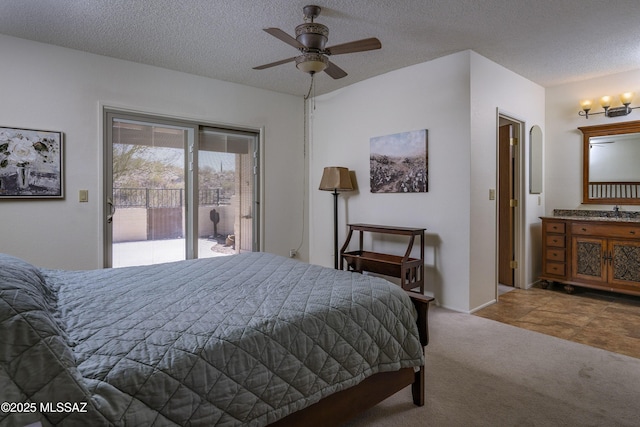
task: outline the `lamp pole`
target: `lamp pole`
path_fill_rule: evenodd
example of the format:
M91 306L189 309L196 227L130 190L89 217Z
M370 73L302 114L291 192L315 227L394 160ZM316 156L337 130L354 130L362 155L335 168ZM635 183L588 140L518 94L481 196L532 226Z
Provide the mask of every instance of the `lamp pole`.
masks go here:
M335 188L333 192L334 200L334 268L338 270L338 211L338 192Z
M338 270L338 260L339 256L338 247L338 191L354 191L354 186L350 177L350 173L348 169L344 167L333 167L325 167L323 173L320 184L319 189L326 191L331 191L334 199L334 268Z

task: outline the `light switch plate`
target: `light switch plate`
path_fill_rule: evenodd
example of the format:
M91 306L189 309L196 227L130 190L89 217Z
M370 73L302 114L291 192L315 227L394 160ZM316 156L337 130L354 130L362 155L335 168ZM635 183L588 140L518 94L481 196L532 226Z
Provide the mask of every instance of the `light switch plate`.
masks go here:
M494 189L489 189L489 200L495 200L496 196L496 190Z
M79 202L88 202L88 190L79 190Z

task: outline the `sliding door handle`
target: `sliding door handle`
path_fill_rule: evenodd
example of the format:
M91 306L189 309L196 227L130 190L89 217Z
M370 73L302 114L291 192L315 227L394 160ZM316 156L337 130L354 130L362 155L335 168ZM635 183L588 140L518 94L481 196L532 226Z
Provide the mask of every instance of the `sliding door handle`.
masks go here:
M107 204L109 208L109 213L107 216L107 223L111 224L113 220L113 215L115 214L116 210L115 206L111 198L107 198Z

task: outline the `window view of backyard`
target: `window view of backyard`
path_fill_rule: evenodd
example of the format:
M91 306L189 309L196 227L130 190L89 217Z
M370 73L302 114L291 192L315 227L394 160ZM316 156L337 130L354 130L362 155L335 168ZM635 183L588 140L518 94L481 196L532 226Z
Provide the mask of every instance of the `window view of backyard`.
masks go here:
M187 184L185 180L185 146L187 138L186 130L115 121L113 135L113 181L112 263L113 267L150 264L186 259L187 201ZM198 155L198 192L197 196L198 222L194 227L197 231L197 256L203 258L233 254L240 251L243 242L236 242L236 238L243 234L241 223L242 197L238 197L241 191L240 180L246 169L243 164L251 160L248 153L221 152L206 149L208 145L204 144ZM144 135L151 138L140 139Z

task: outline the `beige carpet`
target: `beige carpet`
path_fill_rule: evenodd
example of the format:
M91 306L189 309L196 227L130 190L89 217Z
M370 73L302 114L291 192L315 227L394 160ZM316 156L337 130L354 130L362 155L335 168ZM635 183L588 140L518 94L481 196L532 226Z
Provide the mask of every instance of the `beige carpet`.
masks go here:
M430 314L430 343L426 351L427 380L426 405L421 408L413 406L409 388L398 393L349 423L349 427L372 426L629 426L640 426L640 360L471 315L458 313L434 307Z

